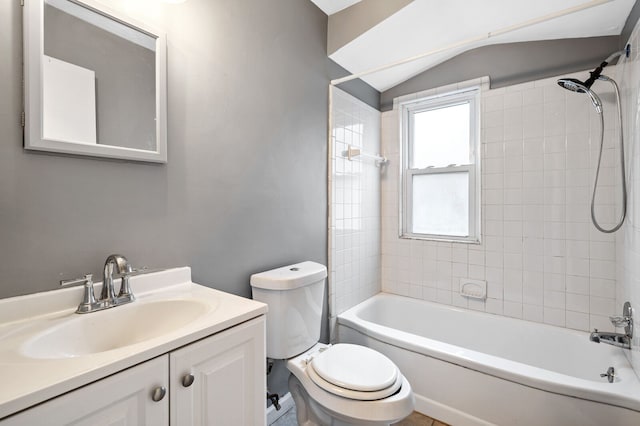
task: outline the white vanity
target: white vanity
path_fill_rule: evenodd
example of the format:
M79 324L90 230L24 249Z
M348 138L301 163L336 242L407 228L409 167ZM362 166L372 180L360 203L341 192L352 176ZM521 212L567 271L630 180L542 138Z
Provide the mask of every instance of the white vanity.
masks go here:
M265 425L265 321L266 305L192 283L190 269L185 267L131 277L131 286L137 299L133 303L87 314L76 314L75 310L82 297L82 288L78 287L0 300L0 425L66 424L91 425L103 424L170 425Z

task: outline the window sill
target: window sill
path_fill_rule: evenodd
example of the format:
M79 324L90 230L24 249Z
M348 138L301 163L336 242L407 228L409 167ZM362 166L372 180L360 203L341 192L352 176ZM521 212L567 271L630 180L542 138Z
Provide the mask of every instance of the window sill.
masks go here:
M414 240L418 240L440 242L458 243L478 245L482 244L481 238L479 237L476 238L474 237L464 239L462 238L449 237L443 236L443 237L420 235L404 234L400 234L398 237L401 239Z

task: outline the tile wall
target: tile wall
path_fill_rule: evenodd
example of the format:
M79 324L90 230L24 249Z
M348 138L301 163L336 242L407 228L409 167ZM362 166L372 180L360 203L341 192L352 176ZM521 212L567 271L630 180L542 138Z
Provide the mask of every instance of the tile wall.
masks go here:
M617 72L615 76L620 85L622 93L623 127L624 131L627 174L627 179L629 198L627 217L625 224L617 236L618 276L618 291L616 307L616 314L621 314L621 307L625 301L630 301L635 310L635 330L640 330L640 205L637 200L640 195L640 150L637 146L640 142L640 123L637 118L640 113L638 105L640 86L640 52L638 48L640 41L640 26L636 25L629 42L632 48L630 57L617 66ZM636 373L640 376L640 333L636 332L632 342L632 350L627 353Z
M482 226L482 244L471 244L402 239L398 237L399 116L397 104L393 111L382 113L382 146L391 163L382 180L382 291L528 320L581 330L593 328L612 329L607 317L617 312L615 236L600 233L590 223L589 206L599 144L599 118L586 95L562 90L553 78L493 90L483 89L481 114ZM600 178L602 185L597 198L597 213L605 224L610 224L615 216L616 197L614 176L616 152L612 144L615 125L611 97L607 84L596 82L596 88L605 103L605 150ZM487 280L488 296L486 301L467 299L459 294L460 278ZM477 80L411 95L407 99L453 90L459 86L488 80ZM587 71L570 76L585 80Z
M332 144L331 163L329 167L329 186L330 190L329 223L329 309L332 327L338 314L379 292L381 288L380 277L381 264L380 243L380 180L381 168L377 167L374 160L365 158L356 158L352 162L343 156L349 145L359 148L365 153L376 154L380 152L380 112L339 89L332 87L332 101L331 124Z

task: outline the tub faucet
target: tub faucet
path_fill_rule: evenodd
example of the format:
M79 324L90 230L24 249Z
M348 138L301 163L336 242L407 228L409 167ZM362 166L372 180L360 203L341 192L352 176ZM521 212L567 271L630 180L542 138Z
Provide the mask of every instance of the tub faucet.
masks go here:
M624 333L599 332L596 328L590 335L589 340L596 343L605 343L626 349L631 349L631 342L633 335L633 319L632 315L633 311L629 302L625 302L623 309L623 315L610 317L612 324L617 327L624 326Z
M631 349L631 339L626 334L620 333L600 332L596 329L594 329L589 338L591 342L600 343L606 343L614 346L619 347L626 349Z

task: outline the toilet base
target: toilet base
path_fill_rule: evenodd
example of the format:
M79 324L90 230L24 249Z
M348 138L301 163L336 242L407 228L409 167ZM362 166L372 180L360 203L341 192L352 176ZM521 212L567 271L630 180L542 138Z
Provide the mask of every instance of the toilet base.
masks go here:
M302 384L295 375L291 374L288 380L289 389L294 400L297 414L297 421L299 426L387 426L391 423L385 422L373 422L350 418L340 414L331 411L325 408L312 398L309 395Z

